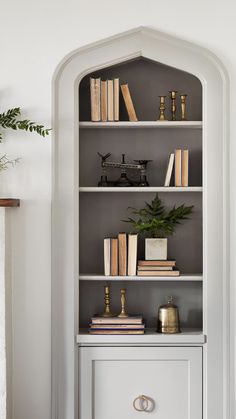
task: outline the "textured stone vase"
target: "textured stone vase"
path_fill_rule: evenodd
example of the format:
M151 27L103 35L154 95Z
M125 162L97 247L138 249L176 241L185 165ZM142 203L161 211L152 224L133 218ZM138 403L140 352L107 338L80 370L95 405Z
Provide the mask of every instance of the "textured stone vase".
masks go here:
M148 260L167 260L167 238L146 238L145 241L145 259Z

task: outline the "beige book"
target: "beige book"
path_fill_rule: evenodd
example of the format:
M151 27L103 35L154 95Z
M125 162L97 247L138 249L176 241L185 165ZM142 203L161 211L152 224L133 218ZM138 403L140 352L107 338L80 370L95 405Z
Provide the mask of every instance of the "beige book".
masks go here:
M138 270L141 271L172 271L173 269L173 267L169 266L138 266Z
M107 83L107 120L111 122L112 121L114 121L114 91L113 80L108 80Z
M182 152L182 177L181 175L182 185L183 187L187 187L189 182L188 183L189 171L189 150L185 149Z
M181 149L176 149L175 152L175 185L176 187L180 187L182 186L181 173L181 172L182 154Z
M115 78L114 81L114 121L119 121L119 78Z
M118 239L116 238L112 238L111 241L111 276L118 276Z
M138 235L136 234L129 234L128 237L128 276L134 276L136 275L137 267L137 253Z
M168 276L166 277L178 276L180 275L180 271L176 270L174 271L138 271L137 274L139 276Z
M144 334L144 330L143 329L139 330L99 330L89 329L89 333L91 334L106 335L122 335L126 334L131 335L139 335Z
M174 157L175 157L174 153L171 153L169 156L168 164L166 174L164 185L164 187L169 187L170 185L171 178L173 170L174 162Z
M104 274L105 276L109 276L110 274L111 256L111 239L109 238L105 238L104 241Z
M121 89L123 97L126 107L128 113L129 121L134 122L138 121L134 107L133 102L131 97L130 92L128 85L129 84L123 84L122 86L121 84Z
M91 108L91 121L96 122L100 121L101 119L100 105L101 105L100 97L101 93L101 80L99 77L98 79L90 78L90 88Z
M107 120L107 81L101 81L101 120L104 122L108 121Z
M118 234L118 238L119 260L119 275L122 276L126 276L127 274L127 237L126 233L120 233Z
M138 266L169 266L174 267L176 265L176 261L174 260L155 260L149 261L143 260L139 260L138 262Z

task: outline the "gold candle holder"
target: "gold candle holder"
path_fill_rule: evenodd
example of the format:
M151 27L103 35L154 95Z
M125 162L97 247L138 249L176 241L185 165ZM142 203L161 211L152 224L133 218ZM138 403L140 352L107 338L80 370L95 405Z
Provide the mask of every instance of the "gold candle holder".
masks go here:
M185 120L187 119L186 116L186 106L187 94L182 95L180 96L181 100L181 120Z
M166 96L159 96L160 99L159 112L160 110L159 121L164 121L166 120L165 115L165 100Z
M120 290L121 294L121 313L117 316L120 318L126 318L128 317L128 313L127 315L125 308L126 302L126 289L122 289Z
M169 91L172 104L171 106L172 120L172 121L176 121L176 103L177 93L179 92L175 91Z
M113 315L110 308L110 286L104 286L104 295L105 307L104 314L103 312L102 317L113 317Z

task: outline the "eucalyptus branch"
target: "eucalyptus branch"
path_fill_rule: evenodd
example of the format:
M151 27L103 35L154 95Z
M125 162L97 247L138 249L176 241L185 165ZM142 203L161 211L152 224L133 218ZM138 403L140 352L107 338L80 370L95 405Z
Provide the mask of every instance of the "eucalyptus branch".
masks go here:
M6 170L10 167L8 166L14 166L21 160L18 158L12 160L8 159L8 158L5 153L5 155L1 156L0 159L0 171Z

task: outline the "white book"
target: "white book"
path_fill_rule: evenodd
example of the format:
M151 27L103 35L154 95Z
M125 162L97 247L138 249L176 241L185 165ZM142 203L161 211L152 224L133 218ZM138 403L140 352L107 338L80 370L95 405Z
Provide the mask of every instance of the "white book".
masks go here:
M170 183L172 175L174 163L174 159L175 157L174 153L171 153L169 156L168 164L166 174L164 185L164 187L169 187L170 185Z
M134 276L136 275L137 265L137 251L138 239L138 235L136 234L129 234L128 237L128 276Z
M111 254L111 239L109 238L105 238L104 241L104 275L106 276L110 276Z

